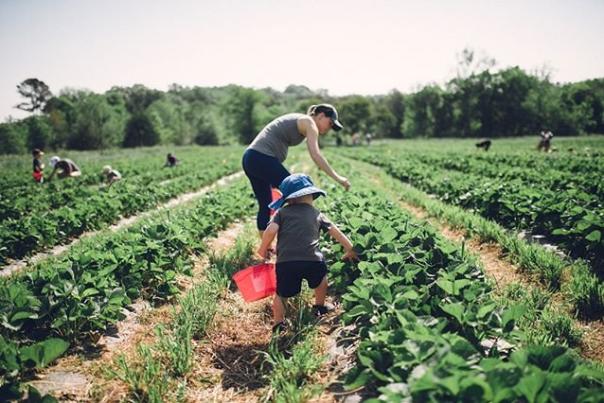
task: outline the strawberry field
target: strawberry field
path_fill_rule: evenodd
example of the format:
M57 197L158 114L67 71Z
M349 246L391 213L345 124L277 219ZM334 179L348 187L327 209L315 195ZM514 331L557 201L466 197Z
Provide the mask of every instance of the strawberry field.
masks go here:
M350 397L356 401L599 402L604 394L604 243L604 139L576 138L556 141L557 152L539 154L530 140L498 140L488 152L474 150L472 141L460 140L390 142L363 147L325 147L325 154L334 167L352 180L352 189L346 193L318 170L300 146L288 160L292 171L308 173L329 195L315 204L351 238L361 261L342 262L343 248L326 238L321 242L329 265L330 298L337 310L319 321L311 315L308 290L289 304L289 329L278 337L271 334L269 299L246 305L229 279L234 272L256 261L255 201L245 176L215 187L189 201L156 211L158 205L188 192L194 192L240 170L241 147L176 149L182 165L162 169L164 149L142 149L127 153L75 153L72 157L83 170L83 177L36 185L29 174L30 160L11 157L0 160L5 176L0 179L0 260L3 264L66 243L87 231L100 230L55 257L44 258L9 277L0 278L0 399L88 401L342 401ZM49 388L43 383L58 373L81 377L87 381L80 389ZM101 166L109 164L120 171L124 178L110 187L101 186ZM112 350L106 338L133 322L138 330L124 333L119 349ZM117 230L108 230L110 223L144 212L148 214ZM143 301L150 308L141 314L135 307ZM487 260L485 250L497 250Z
M4 265L8 259L18 259L43 249L66 242L86 231L97 230L115 222L121 217L126 217L151 208L177 195L197 189L239 169L238 148L223 147L210 150L186 150L180 157L187 162L170 169L162 167L164 153L159 150L149 155L143 152L131 157L127 155L109 156L100 155L94 156L84 155L79 160L77 152L73 158L84 168L82 176L74 180L62 181L57 179L37 187L32 186L29 164L21 163L11 160L4 161L4 170L10 173L0 181L2 188L0 199L0 222L2 226L0 233L0 264ZM127 179L108 187L100 186L102 165L112 164Z

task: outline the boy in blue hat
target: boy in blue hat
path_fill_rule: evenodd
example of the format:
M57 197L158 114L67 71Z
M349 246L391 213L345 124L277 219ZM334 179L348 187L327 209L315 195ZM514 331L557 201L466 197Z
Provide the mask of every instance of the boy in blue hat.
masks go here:
M292 297L300 293L302 280L306 279L310 288L314 289L315 297L314 314L320 316L328 312L329 308L324 304L327 291L327 267L319 247L320 230L326 231L345 248L344 259L358 259L351 242L332 222L313 206L314 199L327 193L315 186L309 176L302 174L292 174L284 179L279 188L282 194L281 198L270 204L269 208L278 210L264 232L258 254L265 260L268 256L268 250L274 238L278 234L276 267L277 289L273 304L274 331L285 329L283 298Z

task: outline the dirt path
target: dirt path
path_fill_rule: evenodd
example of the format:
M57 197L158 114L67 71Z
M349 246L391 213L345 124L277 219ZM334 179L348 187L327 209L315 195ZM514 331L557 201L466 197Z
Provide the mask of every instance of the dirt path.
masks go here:
M261 399L266 382L262 370L263 352L267 351L271 337L271 318L270 297L254 303L246 303L237 291L230 291L221 302L212 329L207 338L207 343L198 345L195 350L195 366L191 373L191 381L187 393L187 402L255 402Z
M29 266L32 266L41 261L47 258L60 255L84 239L94 236L105 231L116 231L120 229L131 225L138 221L155 213L160 210L174 207L190 201L211 191L218 187L223 186L243 176L242 171L220 178L219 180L196 191L180 195L153 209L145 212L122 219L116 223L102 230L85 232L67 244L63 245L59 245L47 251L38 253L28 258L21 260L15 261L1 268L0 269L0 276L9 276Z
M267 373L262 364L272 336L272 313L271 309L272 297L252 303L246 303L236 290L231 289L221 303L212 330L208 336L208 343L197 346L195 353L197 363L190 378L191 382L187 395L187 402L258 402L267 395L269 383L265 378ZM340 372L352 360L343 358L344 355L351 356L356 350L345 350L336 346L339 333L341 311L338 307L333 296L328 296L328 300L336 306L336 310L317 324L318 334L316 348L318 353L327 357L321 369L309 379L310 385L326 387L324 391L316 398L309 400L313 402L335 402L336 398L328 386L337 384ZM299 172L310 172L315 166L304 158L301 163L296 165ZM310 298L305 298L310 303Z
M107 381L102 375L106 369L112 367L117 356L124 353L128 357L134 356L137 346L142 343L150 344L155 338L153 330L158 324L167 323L171 320L173 304L166 304L158 308L152 308L147 302L137 301L126 314L127 318L117 323L114 331L101 337L93 348L86 352L61 358L52 366L40 372L37 380L30 382L42 392L49 393L63 401L94 401L111 402L123 400L127 392L127 387L118 381ZM231 247L244 228L244 223L236 222L207 242L208 249L219 253ZM208 256L202 256L195 261L191 277L183 276L179 278L180 295L184 295L201 278L208 263Z

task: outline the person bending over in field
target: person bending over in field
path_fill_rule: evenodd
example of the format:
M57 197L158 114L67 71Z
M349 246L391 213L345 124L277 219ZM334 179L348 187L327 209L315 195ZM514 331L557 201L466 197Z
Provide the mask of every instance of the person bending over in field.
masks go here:
M44 165L42 162L41 158L44 154L44 152L37 148L32 150L33 162L33 177L35 181L39 183L43 183L43 173Z
M165 167L174 167L179 164L180 161L170 153L168 153L166 158L166 162L164 166Z
M289 147L299 144L305 140L310 156L317 166L338 183L348 190L350 183L346 177L339 175L322 155L319 148L319 136L325 135L331 128L336 132L344 128L338 119L336 108L329 104L311 105L306 114L298 113L291 113L278 117L263 128L244 152L242 159L243 169L251 184L253 191L258 203L257 226L261 237L270 219L270 210L268 206L271 201L272 188L278 188L282 180L290 174L283 164L288 154Z
M53 170L48 178L50 182L56 173L59 178L76 177L81 175L81 171L79 167L70 159L62 159L57 156L53 156L50 160L50 165L53 169Z
M114 169L111 166L107 165L103 167L102 172L105 178L105 183L109 186L110 186L115 182L119 180L121 180L122 176L121 176L120 172Z
M313 206L313 200L322 195L325 196L325 192L315 186L309 176L302 174L293 174L284 179L279 188L282 193L282 197L269 205L271 209L278 209L263 234L258 253L263 259L268 259L270 246L277 235L277 252L276 267L277 291L272 304L274 325L272 331L282 331L286 329L284 299L298 295L301 290L302 280L306 278L309 288L314 289L315 299L313 314L320 317L334 308L325 303L328 284L327 279L327 266L319 247L320 231L326 231L345 248L344 259L356 260L358 258L349 239L323 214Z
M542 151L548 152L550 151L551 141L553 137L553 133L552 132L548 130L547 132L543 131L540 132L540 140L538 144L537 149L539 151L544 150Z
M488 151L492 143L490 139L483 139L478 142L474 145L478 148L481 148L485 150L486 151Z

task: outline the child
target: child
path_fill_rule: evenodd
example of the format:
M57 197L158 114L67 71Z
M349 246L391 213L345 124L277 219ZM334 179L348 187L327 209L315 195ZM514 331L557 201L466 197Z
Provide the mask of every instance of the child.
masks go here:
M285 329L284 314L284 298L292 297L300 293L302 280L306 279L310 288L314 289L315 301L312 312L318 317L328 312L329 308L324 305L327 291L327 267L322 254L319 249L319 236L320 230L326 231L345 248L344 259L358 259L349 239L319 211L313 205L313 200L321 195L325 195L324 191L315 186L309 176L302 174L292 174L284 179L279 188L282 193L282 197L269 205L271 209L279 209L264 232L258 253L263 259L267 258L269 248L275 236L278 235L276 268L277 290L273 303L273 316L274 322L273 331L281 331ZM286 207L279 208L286 202Z
M33 177L35 181L39 183L43 183L43 173L44 165L41 160L41 158L45 153L39 149L36 148L32 150L33 162Z
M115 182L121 179L122 177L118 170L112 169L112 167L108 165L107 165L103 167L102 172L106 179L106 183L110 186Z

